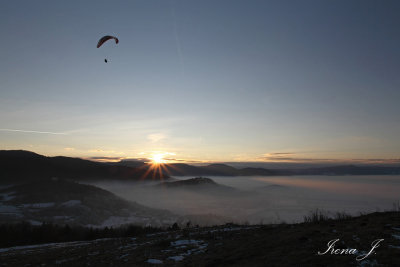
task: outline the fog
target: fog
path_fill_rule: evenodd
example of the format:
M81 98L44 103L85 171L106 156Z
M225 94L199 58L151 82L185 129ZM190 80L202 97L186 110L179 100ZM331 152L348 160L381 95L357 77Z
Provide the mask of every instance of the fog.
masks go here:
M275 176L233 177L210 177L211 179L220 185L196 185L181 187L168 187L156 185L160 182L98 182L93 184L124 198L154 208L165 209L182 216L194 224L207 225L220 224L228 222L256 224L260 223L301 222L304 216L317 209L325 211L329 215L333 215L337 212L344 212L354 215L371 212L389 210L394 209L394 204L398 205L400 198L400 176ZM174 181L189 179L194 177L174 177Z

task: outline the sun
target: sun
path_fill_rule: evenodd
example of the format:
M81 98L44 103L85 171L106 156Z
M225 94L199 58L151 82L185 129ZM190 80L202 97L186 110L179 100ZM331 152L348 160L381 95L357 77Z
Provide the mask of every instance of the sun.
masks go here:
M166 162L165 158L164 160L164 155L162 154L153 154L151 158L152 162L155 164L161 164Z

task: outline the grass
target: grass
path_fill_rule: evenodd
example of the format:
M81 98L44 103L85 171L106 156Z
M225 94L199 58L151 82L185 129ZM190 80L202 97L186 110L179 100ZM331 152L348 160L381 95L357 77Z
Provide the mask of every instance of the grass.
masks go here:
M352 216L344 211L340 212L336 212L333 216L330 216L328 212L319 209L315 209L308 214L310 215L304 215L303 219L305 223L316 223L325 222L331 220L336 220L341 221L346 220L352 218Z

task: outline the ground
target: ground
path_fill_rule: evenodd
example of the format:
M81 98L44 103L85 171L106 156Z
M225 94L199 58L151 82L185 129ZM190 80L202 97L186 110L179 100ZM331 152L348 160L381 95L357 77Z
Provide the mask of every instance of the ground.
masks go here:
M0 249L0 266L150 266L154 265L173 266L400 266L400 212L386 212L384 213L375 213L347 219L295 224L261 225L240 226L236 225L227 225L215 227L197 228L189 228L173 231L169 231L128 238L117 238L65 243L58 243ZM331 251L323 255L316 254L326 252L328 241L339 239L335 244L335 249L357 249L357 254L331 254ZM371 255L358 262L355 257L364 255L371 250L371 243L378 239L384 239Z

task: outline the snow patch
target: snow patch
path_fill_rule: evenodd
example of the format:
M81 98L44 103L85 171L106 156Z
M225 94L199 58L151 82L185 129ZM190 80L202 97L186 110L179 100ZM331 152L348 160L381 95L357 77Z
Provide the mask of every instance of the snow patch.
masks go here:
M78 205L80 205L81 204L81 200L71 200L61 203L62 206L67 207L72 207Z
M365 260L360 263L360 266L363 267L367 267L378 266L378 264L376 260L375 259L373 260Z
M15 192L10 192L6 193L1 193L0 196L3 202L4 201L9 201L15 198L17 196L13 196L13 194L17 193Z
M111 240L113 239L115 240L120 238L101 238L103 239L98 239L90 241L76 241L68 242L52 243L38 244L34 245L18 246L3 248L0 249L0 253L16 251L34 249L39 249L43 248L47 250L47 249L64 248L74 246L86 246L95 243L107 240Z
M54 207L55 205L55 203L53 202L50 202L46 203L40 203L24 204L20 205L24 208L45 208Z
M10 205L0 205L0 214L3 215L14 217L22 218L23 216L23 215L19 209L20 208Z
M176 240L178 241L171 242L171 246L180 246L194 244L192 245L197 245L203 241L195 240Z
M147 263L154 264L163 264L163 261L156 259L149 259L148 258Z
M168 259L172 259L176 261L180 261L184 259L185 256L188 256L192 254L198 254L204 252L204 250L209 245L202 240L193 240L189 239L191 240L179 240L172 242L171 241L171 246L175 249L182 249L186 248L187 245L191 245L195 247L191 249L189 249L184 253L179 254L181 255L173 256L169 257ZM169 252L171 250L165 250L165 252Z
M32 225L37 225L35 226L42 225L42 222L41 222L34 220L29 220L29 223Z
M19 215L20 211L17 207L9 205L1 205L0 208L0 213L18 213Z
M393 237L396 239L400 240L400 235L392 234L392 238Z
M73 260L76 258L72 258L68 259L56 260L55 262L57 265L62 264Z
M177 256L171 256L167 258L175 261L181 261L185 258L181 255Z

